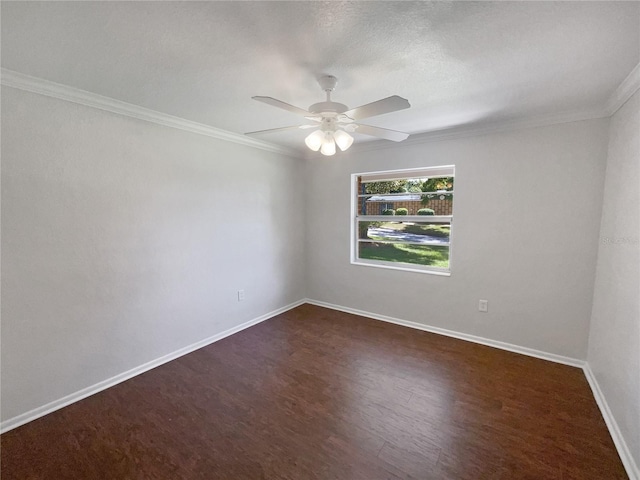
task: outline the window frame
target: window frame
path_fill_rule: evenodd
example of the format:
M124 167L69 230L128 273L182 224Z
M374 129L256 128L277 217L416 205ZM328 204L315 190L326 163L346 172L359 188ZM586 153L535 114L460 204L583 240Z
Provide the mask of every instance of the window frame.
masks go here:
M359 230L358 226L361 221L390 221L390 216L374 215L359 215L360 200L358 188L358 179L362 178L371 181L385 181L414 178L435 178L451 176L455 178L455 165L438 166L355 173L351 175L350 235L350 263L355 265L414 272L443 276L451 276L453 254L453 209L450 216L426 216L412 215L402 216L402 221L438 223L448 223L450 227L449 241L447 245L449 249L449 264L447 268L407 263L359 258L359 245L361 241L358 234ZM441 245L439 244L425 244L429 245Z

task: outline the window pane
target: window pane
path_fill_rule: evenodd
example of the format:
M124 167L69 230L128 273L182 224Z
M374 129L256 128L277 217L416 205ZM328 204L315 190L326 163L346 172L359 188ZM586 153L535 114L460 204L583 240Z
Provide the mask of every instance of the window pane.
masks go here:
M447 216L452 215L453 207L453 192L419 193L408 193L382 194L360 194L357 199L357 214L362 216L367 215L428 215Z
M439 246L408 244L404 243L389 243L365 242L358 242L358 258L389 262L395 262L443 268L449 268L449 246Z
M386 222L378 222L358 221L358 239L365 240L383 241L397 243L406 243L431 244L435 243L448 244L450 240L451 223L407 222L392 221Z

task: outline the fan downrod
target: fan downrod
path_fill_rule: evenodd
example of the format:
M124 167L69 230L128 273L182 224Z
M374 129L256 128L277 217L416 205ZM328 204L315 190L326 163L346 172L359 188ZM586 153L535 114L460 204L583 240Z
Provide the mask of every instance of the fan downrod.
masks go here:
M334 90L338 80L335 76L329 75L319 77L318 82L320 86L326 93L326 101L317 103L310 106L308 110L314 114L323 114L329 116L333 116L344 112L348 110L347 106L343 104L331 101L330 94Z

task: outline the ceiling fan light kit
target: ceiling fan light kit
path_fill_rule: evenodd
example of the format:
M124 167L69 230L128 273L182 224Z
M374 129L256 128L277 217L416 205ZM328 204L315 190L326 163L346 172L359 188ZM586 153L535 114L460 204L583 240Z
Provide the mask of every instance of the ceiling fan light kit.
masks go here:
M307 111L271 97L254 96L253 99L288 111L303 116L308 120L317 123L289 127L285 127L246 133L250 135L268 133L285 130L314 128L318 128L305 138L305 143L310 150L317 151L326 156L333 156L336 152L336 145L341 151L345 151L353 145L354 139L348 132L356 132L398 142L407 138L409 134L358 123L355 121L361 119L409 108L411 104L405 99L398 96L393 96L349 110L346 105L332 101L330 96L337 83L337 78L330 75L321 77L318 81L321 87L326 92L326 101L311 105Z
M333 156L336 152L336 145L332 134L327 133L323 141L322 146L320 149L320 153L326 156Z
M325 137L324 132L320 131L321 130L317 130L308 135L305 139L305 143L310 150L314 151L318 151L321 147L323 143Z
M354 138L345 131L343 130L336 130L333 135L335 141L337 145L342 151L346 151L354 142Z
M323 119L319 129L313 132L305 138L305 143L310 150L315 151L320 150L321 154L329 156L334 155L336 151L335 146L337 145L340 150L345 151L352 145L354 140L352 136L348 134L345 130L339 129L335 118L327 117Z

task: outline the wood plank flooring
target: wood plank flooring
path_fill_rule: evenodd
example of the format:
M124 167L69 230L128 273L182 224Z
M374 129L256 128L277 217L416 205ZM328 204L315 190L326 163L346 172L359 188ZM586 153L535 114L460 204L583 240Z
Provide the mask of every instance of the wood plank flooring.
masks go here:
M255 479L337 479L344 480L411 479L492 479L611 480L627 478L582 370L470 343L310 305L304 305L2 435L1 439L1 480L20 479Z

